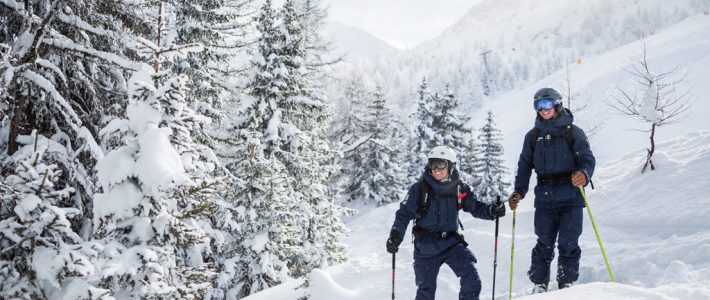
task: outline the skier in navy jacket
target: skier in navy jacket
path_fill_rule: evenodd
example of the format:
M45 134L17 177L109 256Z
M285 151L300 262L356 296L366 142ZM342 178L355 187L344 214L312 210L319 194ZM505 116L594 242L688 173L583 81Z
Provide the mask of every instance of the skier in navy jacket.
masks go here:
M476 259L472 252L468 249L463 237L457 230L459 225L458 216L458 209L471 213L476 218L491 220L505 215L505 207L504 203L494 204L486 204L477 200L469 186L460 181L458 171L454 168L457 161L455 152L446 146L432 148L428 156L428 162L420 180L411 186L407 195L400 205L386 245L387 252L396 253L410 221L414 220L413 232L414 238L414 270L418 289L416 299L421 300L434 299L438 273L442 264L446 262L460 280L459 300L468 300L479 299L481 284L475 265Z
M579 190L579 186L586 186L590 181L594 171L595 159L589 145L588 140L582 129L573 125L573 114L562 106L562 97L559 92L551 88L542 88L534 95L534 106L537 113L535 128L526 134L522 151L519 158L514 190L508 200L511 209L515 209L520 201L527 193L532 170L537 174L537 184L534 191L535 197L534 225L537 243L532 252L531 265L528 276L535 285L533 293L547 292L550 276L550 264L554 257L554 247L557 240L559 254L557 276L558 288L566 288L578 279L581 250L577 242L582 231L584 200Z

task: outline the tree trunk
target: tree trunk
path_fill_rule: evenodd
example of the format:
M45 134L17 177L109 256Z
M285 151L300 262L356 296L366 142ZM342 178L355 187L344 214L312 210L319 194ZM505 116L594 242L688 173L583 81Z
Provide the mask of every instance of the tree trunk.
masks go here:
M656 123L653 123L650 137L650 141L651 145L649 149L647 149L648 153L646 162L642 170L643 174L650 165L651 170L655 170L655 168L652 162L652 156L655 150L655 143L654 139Z
M19 95L15 97L16 101L10 125L10 131L8 137L8 145L7 154L11 156L19 149L17 138L20 135L25 135L30 134L33 127L32 108L29 103L31 96L25 95Z

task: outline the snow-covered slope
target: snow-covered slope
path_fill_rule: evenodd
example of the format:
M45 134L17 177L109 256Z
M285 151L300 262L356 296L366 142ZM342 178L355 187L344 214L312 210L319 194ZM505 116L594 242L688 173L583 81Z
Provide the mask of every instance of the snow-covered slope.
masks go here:
M635 42L586 59L580 65L571 65L570 72L574 87L581 95L592 99L588 107L575 115L578 123L584 127L603 122L599 130L590 139L597 158L597 168L594 180L597 189L588 191L589 201L617 283L609 283L609 278L590 222L585 212L585 228L580 241L583 253L578 284L569 290L553 291L546 294L527 296L531 286L525 274L530 262L530 251L535 243L531 200L524 200L517 214L516 249L513 277L513 296L526 299L710 299L710 223L706 220L710 212L710 183L708 175L710 168L710 122L707 115L710 110L710 86L704 83L710 76L710 16L699 15L685 20L647 39L650 65L664 71L680 63L692 66L689 88L696 101L690 114L678 124L658 128L655 161L656 171L640 175L648 139L647 134L632 129L644 129L641 124L613 112L603 101L617 84L625 84L618 66L628 63L628 59L640 50L640 42ZM351 248L348 262L314 272L311 277L311 299L381 299L391 297L391 256L384 251L384 242L399 204L395 203L356 217L347 224L352 232L347 241ZM532 127L534 114L530 100L535 90L543 86L559 86L564 74L560 71L524 88L505 93L485 104L474 115L474 125L479 128L486 110L492 109L505 137L506 162L513 171L524 133ZM483 282L482 300L491 297L494 223L464 216L465 235L478 259L477 267ZM412 267L412 247L408 234L396 258L396 299L413 299L416 289ZM507 299L511 238L511 221L510 213L500 222L496 299ZM305 291L294 291L303 281L296 280L251 296L246 299L298 299ZM448 267L442 267L436 299L456 299L459 288L458 280Z
M384 54L391 54L400 51L378 37L354 27L331 21L326 24L325 29L325 34L332 43L333 49L336 53L343 55L346 62L353 62L368 59L373 59L379 55Z

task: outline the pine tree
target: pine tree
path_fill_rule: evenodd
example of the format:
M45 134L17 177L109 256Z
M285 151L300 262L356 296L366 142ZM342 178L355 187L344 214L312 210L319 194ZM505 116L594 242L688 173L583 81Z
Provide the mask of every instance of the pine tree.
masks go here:
M328 135L335 149L344 152L348 152L353 146L357 146L361 141L364 135L366 128L365 119L367 115L367 106L372 97L365 83L362 75L353 71L345 81L343 88L343 98L336 101L339 103L336 107L336 116L330 126Z
M92 232L91 215L93 194L96 189L96 182L92 172L97 161L103 157L102 149L97 145L97 133L103 124L103 115L113 110L116 103L122 103L125 93L125 83L124 72L135 69L135 64L127 57L128 53L136 53L129 48L123 24L129 23L138 26L145 23L130 12L125 3L99 3L95 0L66 2L29 0L19 5L0 5L3 26L0 30L0 53L0 72L6 75L0 78L0 103L5 103L0 108L0 115L8 118L0 124L0 131L7 135L0 140L8 156L14 154L19 148L18 137L29 134L34 130L60 144L66 149L70 159L58 166L62 169L58 182L75 188L75 206L81 212L69 218L73 228L84 238L88 238Z
M391 139L393 135L392 118L379 86L374 94L373 100L368 106L368 119L365 127L368 138L350 155L357 157L358 164L352 164L354 174L350 180L348 188L345 192L349 195L350 199L379 206L399 200L397 196L403 188L403 173L396 160L396 152L391 146Z
M58 143L39 135L34 131L31 136L22 136L19 142L21 146L10 159L5 161L2 166L3 171L14 169L14 173L1 175L0 196L0 299L111 299L108 290L98 288L86 279L97 271L93 263L96 251L75 232L70 221L71 217L82 213L72 206L75 189L59 182L62 172L59 164L68 158L63 146Z
M418 96L417 101L417 112L410 117L414 119L414 124L415 131L414 136L411 140L411 149L413 158L407 168L410 181L420 177L423 166L427 163L426 152L433 147L434 141L434 134L431 128L433 122L432 115L433 106L436 105L432 101L432 95L427 82L426 77L424 77L417 91Z
M477 173L475 166L481 154L477 152L479 150L474 135L475 130L472 129L470 134L467 138L467 142L465 146L458 156L459 164L458 162L457 168L464 178L466 183L470 185L475 192L478 188L481 185L482 179L479 173Z
M243 180L232 196L239 200L235 204L235 220L239 223L232 233L237 239L230 244L229 251L225 252L224 270L218 281L218 287L222 290L227 299L241 298L278 284L287 279L289 270L286 259L298 254L302 249L299 244L301 219L296 210L297 204L288 191L291 183L282 163L273 156L269 159L265 158L259 144L259 132L253 132L253 137L248 140L245 155L248 159L242 161L232 168L236 177Z
M324 137L324 126L328 116L327 106L320 92L311 85L310 79L318 73L309 71L306 62L309 55L305 36L303 15L293 1L286 1L282 9L277 12L271 6L271 2L267 0L261 8L257 21L257 26L260 36L257 42L257 51L252 62L256 74L247 86L251 103L242 114L243 121L236 130L243 139L256 138L265 159L283 164L283 169L290 179L284 185L282 194L289 195L291 204L286 203L284 207L295 204L290 211L294 213L293 221L301 225L297 238L289 238L290 242L298 241L296 246L303 250L293 254L266 252L270 255L289 255L278 259L288 262L289 273L294 276L303 276L314 268L344 260L344 247L341 242L345 229L339 217L346 211L335 204L332 196L328 194L327 181L334 170L331 166L334 156ZM244 269L241 274L257 273L264 270ZM235 192L230 201L237 203L241 201ZM277 227L282 225L273 221L264 227ZM266 185L270 178L261 178L261 185Z
M252 42L248 36L252 27L253 0L202 0L198 6L187 0L173 0L175 8L175 22L176 34L174 43L180 45L199 43L204 46L201 50L188 53L182 57L177 57L173 69L177 74L185 74L191 79L187 96L189 106L198 113L208 117L214 124L210 126L205 125L197 128L192 133L196 140L214 150L220 150L220 135L208 132L205 127L218 129L220 123L227 122L229 111L238 105L238 97L241 93L241 87L237 84L246 74L245 70L247 66L241 66L237 61L238 57L245 56L248 44Z
M97 228L93 236L111 251L102 253L102 265L120 264L123 259L137 263L118 270L103 271L100 277L102 284L117 292L127 290L130 297L152 298L201 298L210 291L215 276L213 263L205 263L205 255L210 255L210 240L198 223L207 218L214 205L204 202L214 191L215 180L210 177L215 162L206 153L205 146L193 140L192 133L207 120L189 107L187 97L190 78L184 74L172 75L171 69L177 64L176 55L201 50L200 44L179 45L172 42L168 33L175 29L176 5L167 1L141 2L141 16L157 22L149 24L149 28L133 38L142 46L138 51L143 62L128 82L128 95L125 116L112 119L101 132L105 144L111 151L98 165L98 175L103 191L95 195L94 222ZM122 205L112 205L120 200Z
M125 119L113 119L101 132L103 136L114 134L120 136L122 145L108 153L98 164L98 175L103 191L95 196L94 210L95 238L104 243L103 265L123 266L117 269L105 270L101 275L102 286L110 286L113 291L127 291L129 297L152 298L193 298L206 293L210 287L208 271L199 266L191 266L183 254L190 253L193 246L206 243L206 236L200 227L181 221L182 213L173 204L183 200L185 186L195 186L185 171L180 155L171 142L172 127L165 126L169 108L163 107L163 103L179 103L184 95L185 76L156 80L157 72L146 64L142 70L135 73L129 81L129 101ZM153 85L157 80L158 86Z
M480 132L478 138L479 142L476 147L477 159L474 164L475 173L480 177L480 183L476 189L476 194L482 202L490 203L495 201L496 196L507 197L507 190L510 185L505 179L507 171L503 164L502 156L504 151L501 142L502 137L499 129L497 129L493 118L493 113L489 110L486 124L478 131Z
M334 162L340 167L339 171L333 174L331 178L331 188L334 194L342 197L341 202L352 200L345 191L351 183L353 173L348 170L356 170L362 163L362 157L358 152L358 148L362 146L369 137L366 132L367 104L370 100L371 96L361 74L352 72L343 84L343 99L337 99L334 106L336 115L330 125L328 134L328 138L334 150L338 152Z

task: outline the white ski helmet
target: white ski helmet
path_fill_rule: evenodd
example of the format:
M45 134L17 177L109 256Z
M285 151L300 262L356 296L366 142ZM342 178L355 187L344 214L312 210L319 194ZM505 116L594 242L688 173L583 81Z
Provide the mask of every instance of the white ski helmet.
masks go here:
M451 148L444 146L437 146L430 150L430 151L427 157L428 160L433 159L443 159L449 161L452 165L457 163L457 159L456 154Z

